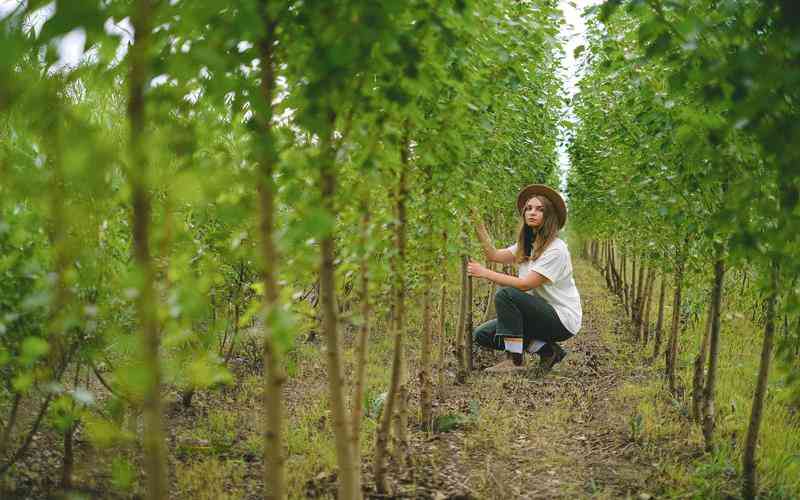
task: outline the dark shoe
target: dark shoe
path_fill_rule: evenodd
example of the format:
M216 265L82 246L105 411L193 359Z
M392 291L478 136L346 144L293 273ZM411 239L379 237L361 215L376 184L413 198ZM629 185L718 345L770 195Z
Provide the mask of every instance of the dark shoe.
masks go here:
M550 342L539 350L541 350L539 367L541 372L545 373L550 371L554 365L566 358L567 352L556 343Z

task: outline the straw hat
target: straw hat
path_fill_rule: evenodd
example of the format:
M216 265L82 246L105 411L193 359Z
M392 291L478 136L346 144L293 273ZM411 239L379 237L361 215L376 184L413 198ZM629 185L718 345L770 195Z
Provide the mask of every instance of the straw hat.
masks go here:
M518 213L521 214L525 205L530 198L535 195L541 195L546 197L553 205L556 211L559 223L559 229L563 228L566 222L567 214L566 205L561 195L553 189L543 184L532 184L523 188L519 193L517 199L517 203Z

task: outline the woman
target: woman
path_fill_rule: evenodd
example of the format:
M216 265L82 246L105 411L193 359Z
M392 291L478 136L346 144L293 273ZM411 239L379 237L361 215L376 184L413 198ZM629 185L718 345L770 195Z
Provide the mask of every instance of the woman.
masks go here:
M581 326L582 312L579 294L574 282L571 258L566 244L557 235L566 222L566 206L562 197L550 187L534 183L522 189L517 198L517 205L522 221L516 243L504 249L495 249L482 222L477 225L477 234L488 260L505 264L518 264L518 277L496 272L474 262L469 262L467 271L470 276L488 279L501 286L495 296L497 319L489 321L478 327L473 334L474 341L483 347L509 351L509 358L486 371L504 372L524 369L522 352L537 353L540 357L540 366L545 372L565 357L566 353L558 344L577 334Z

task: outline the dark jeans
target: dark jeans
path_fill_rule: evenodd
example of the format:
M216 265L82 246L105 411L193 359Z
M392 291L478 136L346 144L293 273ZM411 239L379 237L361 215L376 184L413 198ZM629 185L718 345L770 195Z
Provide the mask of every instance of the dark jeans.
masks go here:
M480 346L493 349L504 350L504 336L517 337L523 337L523 347L526 351L532 339L547 342L561 342L572 337L571 333L564 327L552 306L539 296L526 293L513 287L503 287L496 292L495 299L497 319L489 321L479 326L473 333L473 340Z

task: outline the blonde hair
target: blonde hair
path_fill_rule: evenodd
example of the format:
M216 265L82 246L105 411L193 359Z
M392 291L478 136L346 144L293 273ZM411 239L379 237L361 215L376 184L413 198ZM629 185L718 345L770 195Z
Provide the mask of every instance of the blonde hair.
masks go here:
M515 258L516 263L519 264L529 260L534 261L539 258L546 248L556 239L559 229L559 221L556 212L552 203L546 196L540 195L535 195L530 198L535 198L542 203L543 209L543 221L540 227L535 231L525 223L524 216L524 205L520 215L522 220L518 234ZM528 254L530 247L530 256Z

